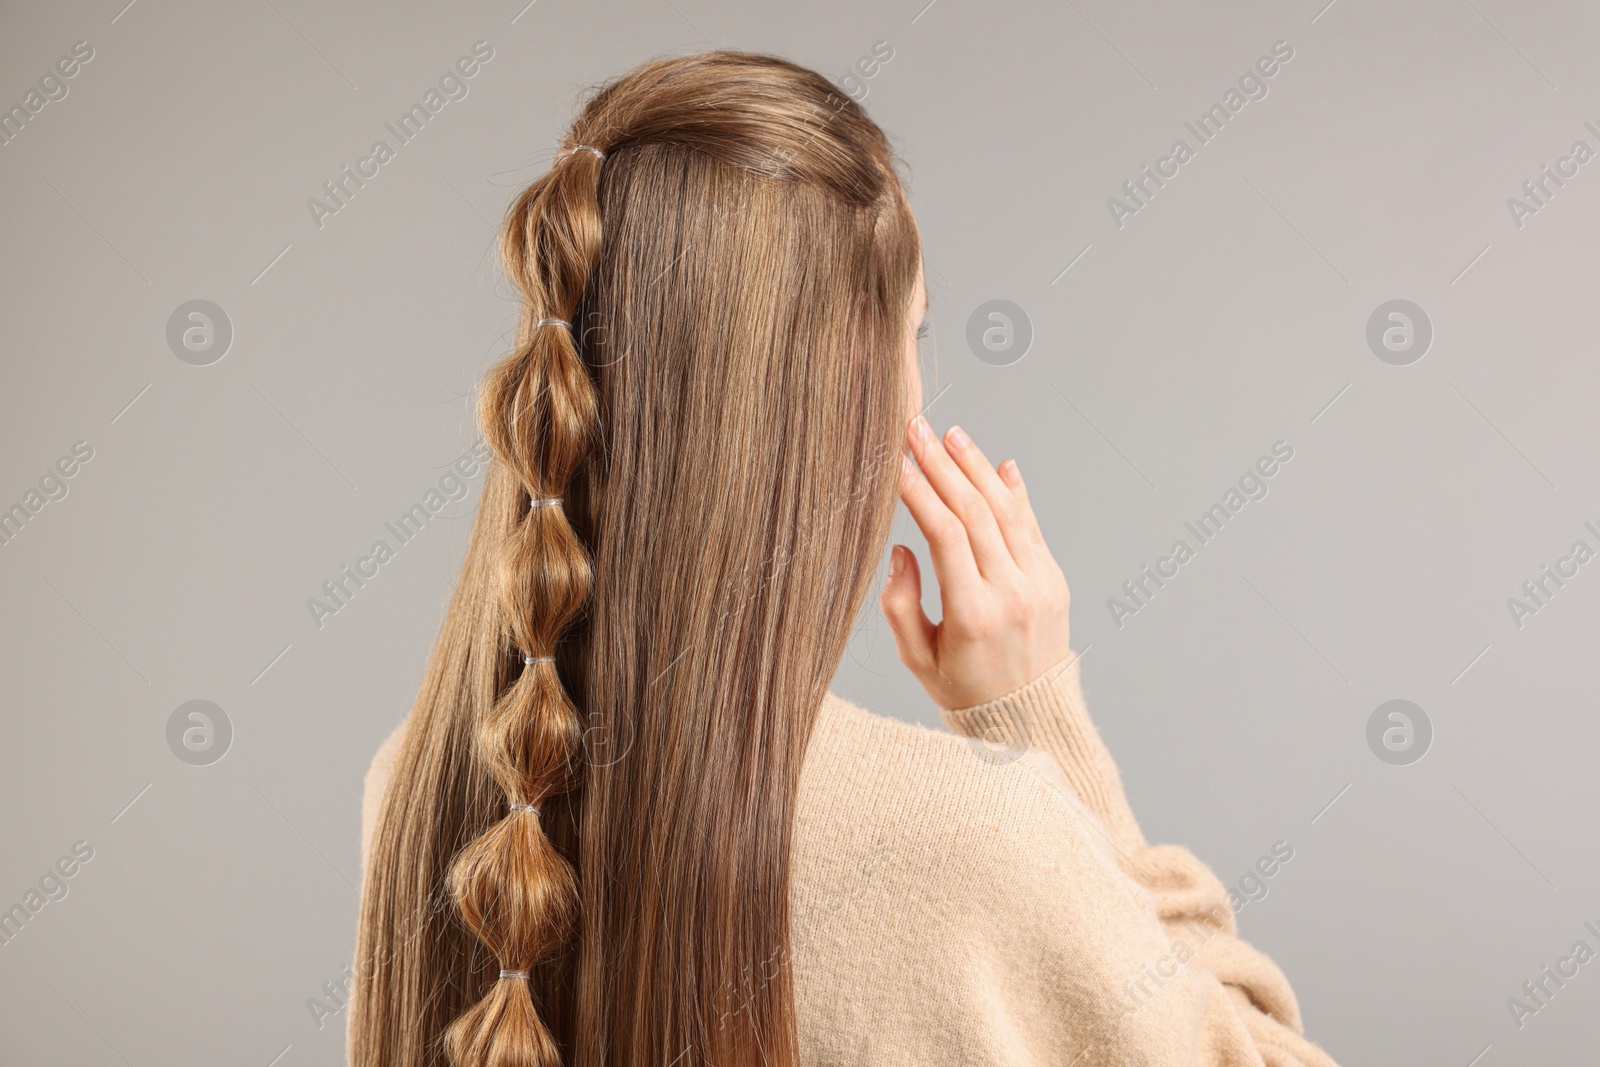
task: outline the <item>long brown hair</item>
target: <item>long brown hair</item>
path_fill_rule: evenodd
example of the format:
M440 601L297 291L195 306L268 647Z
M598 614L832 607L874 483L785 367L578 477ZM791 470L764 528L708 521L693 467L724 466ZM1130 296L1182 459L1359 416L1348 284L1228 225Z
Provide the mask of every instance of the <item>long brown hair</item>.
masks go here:
M788 935L789 851L799 772L814 719L875 572L893 512L907 390L901 346L921 248L886 139L860 108L817 74L774 57L717 51L652 61L598 90L576 118L551 169L516 198L502 227L502 258L524 301L516 347L483 381L478 417L493 454L463 567L387 787L366 872L350 1030L351 1063L387 1067L519 1067L797 1063Z

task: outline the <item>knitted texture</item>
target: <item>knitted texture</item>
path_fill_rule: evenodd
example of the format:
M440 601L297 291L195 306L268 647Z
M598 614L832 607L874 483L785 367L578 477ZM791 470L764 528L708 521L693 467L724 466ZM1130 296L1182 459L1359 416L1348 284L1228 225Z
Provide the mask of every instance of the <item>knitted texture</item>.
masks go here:
M792 857L790 957L770 964L792 966L803 1063L975 1067L1245 1064L1275 1067L1334 1067L1333 1061L1305 1037L1295 996L1277 965L1240 938L1221 881L1186 848L1147 844L1128 804L1119 774L1084 706L1075 654L1013 692L975 707L941 710L949 733L877 716L829 692L820 710L801 775ZM403 725L381 747L367 775L363 808L363 864Z

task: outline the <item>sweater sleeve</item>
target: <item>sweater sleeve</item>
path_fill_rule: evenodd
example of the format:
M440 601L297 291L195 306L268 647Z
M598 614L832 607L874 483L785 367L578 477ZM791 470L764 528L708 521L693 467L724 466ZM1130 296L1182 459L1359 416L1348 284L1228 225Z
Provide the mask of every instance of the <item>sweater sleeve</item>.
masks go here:
M1116 866L1142 889L1167 942L1182 947L1185 959L1214 976L1221 990L1204 1004L1195 1025L1194 1063L1254 1063L1277 1067L1335 1067L1332 1060L1306 1038L1297 1002L1284 974L1266 955L1240 939L1225 887L1210 869L1184 847L1147 844L1129 806L1117 768L1087 713L1080 689L1078 658L1075 652L1035 680L1002 697L968 708L941 710L945 722L955 733L993 745L1002 742L1008 752L1046 753L1115 856ZM1240 1040L1254 1049L1254 1057L1238 1060ZM1129 989L1137 1004L1138 988Z

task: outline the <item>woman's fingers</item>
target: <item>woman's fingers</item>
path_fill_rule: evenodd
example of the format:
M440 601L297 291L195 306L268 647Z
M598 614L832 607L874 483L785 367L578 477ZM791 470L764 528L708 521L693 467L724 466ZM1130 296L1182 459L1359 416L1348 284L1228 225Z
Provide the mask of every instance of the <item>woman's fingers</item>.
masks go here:
M921 609L921 573L910 551L896 545L880 600L902 660L941 708L969 707L1025 685L1070 651L1070 591L1044 540L1015 463L1008 461L997 472L963 434L952 433L948 446L917 432L912 441L922 466L905 459L900 494L931 545L943 610L941 621L935 626Z
M919 464L948 512L956 518L962 528L978 569L986 579L994 580L1016 572L1017 566L998 524L990 502L951 456L925 419L920 416L913 422L910 432L911 444Z
M903 457L901 497L927 541L939 585L944 592L968 596L981 585L982 579L962 523L949 509L918 466L908 457Z
M1014 459L1008 459L1001 464L998 473L1022 508L1020 523L1027 532L1036 553L1035 558L1041 553L1048 556L1049 551L1038 523L1037 517L1031 506L1026 486L1022 479L1018 465Z
M938 674L935 640L936 628L922 609L920 571L914 554L906 546L894 545L891 550L889 574L880 596L880 607L890 626L901 661L919 677L932 677Z
M960 427L953 427L944 435L948 451L958 466L988 502L995 521L1017 567L1025 572L1031 572L1034 553L1034 542L1028 527L1029 511L1025 502L1000 476L980 449Z

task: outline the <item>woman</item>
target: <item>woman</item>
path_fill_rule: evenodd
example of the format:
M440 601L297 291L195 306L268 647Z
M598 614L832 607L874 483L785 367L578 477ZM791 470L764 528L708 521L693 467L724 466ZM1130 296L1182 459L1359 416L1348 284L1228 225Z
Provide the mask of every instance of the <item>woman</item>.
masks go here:
M1238 939L1220 882L1186 850L1146 844L1081 699L1068 633L1068 588L1036 524L1015 462L996 470L958 429L939 440L921 418L915 342L926 307L918 236L883 133L820 76L770 56L716 52L652 61L599 91L577 117L551 170L517 198L502 229L505 264L525 300L517 348L486 377L478 414L493 457L459 583L412 714L381 749L367 778L365 880L349 1046L354 1065L490 1067L723 1064L1330 1064L1303 1036L1294 996L1275 965ZM827 692L881 557L898 497L927 535L944 610L937 627L921 612L918 562L896 545L881 599L900 653L957 734L877 718Z

